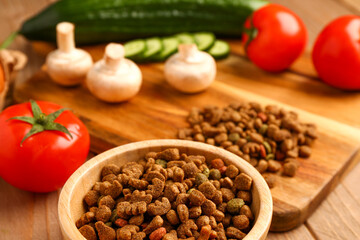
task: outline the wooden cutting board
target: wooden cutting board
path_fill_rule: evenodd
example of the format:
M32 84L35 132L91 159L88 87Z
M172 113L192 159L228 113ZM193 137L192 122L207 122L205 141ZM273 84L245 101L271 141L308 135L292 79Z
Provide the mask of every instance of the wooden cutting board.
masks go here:
M318 125L319 138L314 145L311 158L306 160L300 160L301 166L294 178L279 176L276 187L271 190L274 201L274 213L271 231L284 231L289 230L304 222L307 218L335 186L344 173L355 164L353 156L358 150L360 143L360 131L347 125L286 105L286 101L280 102L243 90L241 84L254 85L251 87L257 87L256 77L263 79L267 74L257 69L241 55L241 51L235 43L232 48L234 52L229 58L218 62L218 72L216 80L208 90L200 94L190 95L180 93L173 89L166 83L163 73L163 64L147 64L141 65L144 80L141 90L137 96L129 102L117 104L106 104L93 97L85 87L66 88L58 86L52 82L44 71L40 71L27 81L17 84L14 95L15 101L22 102L30 99L51 101L72 109L84 122L87 126L91 135L92 150L98 153L119 145L130 142L150 139L171 138L176 138L177 129L188 126L185 120L188 111L193 107L202 107L209 104L224 106L235 101L255 101L265 104L275 104L299 113L301 121L313 122ZM316 76L307 59L300 59L296 65L291 68L292 72L311 77ZM104 46L86 47L96 61L102 57ZM41 44L35 47L45 53L50 50L49 46ZM278 81L287 81L288 74L281 74ZM291 92L282 99L292 99ZM322 107L331 107L325 101Z

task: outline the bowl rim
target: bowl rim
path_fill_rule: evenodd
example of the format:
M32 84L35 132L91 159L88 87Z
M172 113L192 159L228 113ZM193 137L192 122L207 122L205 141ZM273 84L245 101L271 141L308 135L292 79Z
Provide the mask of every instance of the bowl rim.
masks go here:
M266 236L269 230L272 218L273 210L273 204L271 192L266 182L259 172L249 163L240 157L228 151L215 146L199 142L185 140L171 139L160 139L158 140L148 140L129 143L108 150L90 159L77 169L66 182L61 191L58 203L58 213L60 226L63 234L69 239L75 239L73 234L78 235L76 239L81 236L82 236L72 221L71 222L70 202L74 189L73 187L78 179L82 177L93 167L101 162L105 161L110 158L125 152L133 151L141 148L168 147L188 147L193 149L195 148L213 152L219 155L224 156L229 159L236 159L246 169L246 173L252 177L253 181L253 187L257 188L259 192L260 210L256 222L250 231L243 240L250 240L261 239Z

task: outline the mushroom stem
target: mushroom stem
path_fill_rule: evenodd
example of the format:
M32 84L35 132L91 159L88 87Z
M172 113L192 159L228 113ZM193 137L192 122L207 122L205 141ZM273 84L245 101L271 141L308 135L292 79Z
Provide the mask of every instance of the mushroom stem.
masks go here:
M114 71L116 71L118 68L120 64L122 59L124 59L125 53L124 48L122 45L113 43L111 43L106 46L104 57L106 66L110 69Z
M71 23L67 22L63 22L59 24L58 24L56 28L57 32L57 43L59 50L64 52L69 53L73 50L75 49L74 32L74 25Z
M197 57L196 57L198 50L196 44L180 44L178 48L180 55L180 57L184 60L182 61L191 62L196 61Z

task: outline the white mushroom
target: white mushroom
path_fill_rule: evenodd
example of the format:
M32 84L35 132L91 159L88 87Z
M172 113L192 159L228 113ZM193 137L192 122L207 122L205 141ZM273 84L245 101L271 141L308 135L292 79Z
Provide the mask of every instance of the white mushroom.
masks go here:
M216 73L216 64L214 58L206 52L200 51L196 48L198 47L194 44L179 44L179 52L175 54L168 59L165 64L165 77L169 84L180 91L187 93L194 93L202 91L209 87L213 81L215 77Z
M103 59L95 63L88 73L86 82L90 91L93 95L101 100L108 102L118 102L125 101L135 96L140 89L142 81L142 75L140 70L136 64L130 60L124 58L125 53L124 48L121 44L111 43L107 45Z
M57 83L64 86L73 86L81 83L85 78L87 73L91 67L93 63L91 56L85 51L80 49L75 48L74 33L74 24L67 22L63 22L58 24L56 28L57 34L57 41L58 49L48 54L46 61L47 71L51 78Z

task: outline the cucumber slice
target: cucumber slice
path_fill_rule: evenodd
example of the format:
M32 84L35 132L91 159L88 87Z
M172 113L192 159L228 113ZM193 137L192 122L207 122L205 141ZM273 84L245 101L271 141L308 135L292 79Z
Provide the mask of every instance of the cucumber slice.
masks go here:
M128 41L130 42L125 43L124 47L125 51L125 57L128 58L135 60L143 54L144 51L145 53L146 47L145 41L140 39L135 39L137 40Z
M175 37L178 38L179 42L182 43L188 44L195 43L195 39L194 38L191 34L187 33L178 33L180 34L176 34Z
M224 41L220 40L216 40L214 44L208 51L208 53L216 59L221 59L225 58L229 55L230 51L230 47L228 43Z
M163 61L176 52L177 52L179 43L178 39L174 37L164 37L166 38L162 38L163 49L159 53L154 56L153 60L158 61Z
M216 39L215 40L215 35L212 33L204 32L194 33L194 38L199 50L204 51L205 51L211 48L214 43Z
M156 37L152 38L150 38L145 40L146 46L146 50L144 51L142 56L143 60L145 60L152 57L160 52L161 52L162 48L162 42L160 38Z

